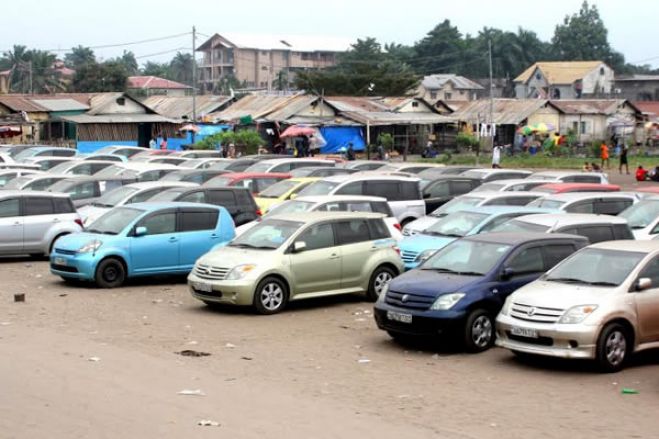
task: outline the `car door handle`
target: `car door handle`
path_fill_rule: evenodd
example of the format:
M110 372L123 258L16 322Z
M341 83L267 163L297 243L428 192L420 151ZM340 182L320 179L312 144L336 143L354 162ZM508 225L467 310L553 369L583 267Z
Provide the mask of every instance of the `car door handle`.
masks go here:
M213 234L209 237L212 239L217 239L220 237L216 234Z
M17 221L12 225L17 226L22 224L18 221Z
M339 257L340 256L336 254L332 254L329 258L330 259L338 259Z
M55 223L60 222L60 219L56 218L55 218L51 221Z
M178 238L174 237L170 237L169 240L169 242L177 242L178 240Z

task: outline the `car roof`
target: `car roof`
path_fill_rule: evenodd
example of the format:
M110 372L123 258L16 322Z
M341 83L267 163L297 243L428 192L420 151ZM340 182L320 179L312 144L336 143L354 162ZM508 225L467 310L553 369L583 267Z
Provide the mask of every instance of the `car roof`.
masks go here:
M35 147L29 148L30 150L35 151L58 150L63 149L69 149L67 148L62 147L46 146L37 146Z
M65 162L70 161L80 161L80 157L74 156L67 157L57 156L38 156L34 157L29 157L27 158L28 162L26 163L31 163L43 161L52 161L52 160ZM36 149L38 148L33 148Z
M622 192L569 192L565 193L549 194L543 193L545 200L551 200L567 202L597 198L619 198L621 197L626 198L639 199L633 194Z
M152 211L169 208L185 207L196 208L202 207L207 208L220 209L220 206L204 203L180 202L150 202L146 202L134 203L121 207L133 207L147 211Z
M535 175L549 176L556 177L560 177L574 175L590 175L605 176L605 174L600 172L592 172L586 173L582 171L558 170L553 170L549 171L543 171L535 172L529 176L532 178Z
M533 232L497 232L493 233L486 233L469 236L461 239L473 241L485 242L514 245L513 246L528 242L552 240L565 240L563 239L577 240L587 242L587 238L575 235L564 234L560 233L552 234Z
M265 173L243 172L232 172L219 175L224 178L229 178L233 180L237 180L251 178L282 178L286 179L290 177L290 174L286 173Z
M113 165L118 167L122 167L128 169L140 171L143 170L147 171L148 170L169 169L180 170L185 169L169 164L162 163L140 162L118 162Z
M529 196L529 195L541 197L545 197L547 194L545 193L529 191L479 191L477 192L469 192L461 195L458 197L474 197L490 199L502 198L506 197Z
M541 186L544 188L558 190L564 190L584 188L591 188L595 189L600 188L607 188L620 190L620 186L612 184L592 183L565 182L547 182L545 179L545 183ZM531 179L529 176L529 182ZM506 179L501 181L507 181Z
M522 169L512 169L496 168L492 169L488 168L474 168L463 172L463 173L472 172L478 172L484 175L490 175L499 173L503 173L518 172L523 173L527 175L531 175L532 173L531 171Z
M42 196L49 197L68 198L70 194L63 193L43 191L35 191L13 190L2 190L0 193L0 198L5 198L27 196Z
M597 223L627 224L627 219L618 216L599 214L560 213L550 214L545 213L543 214L538 214L526 215L515 218L516 220L551 227L559 227L575 225L581 225Z
M368 196L348 195L321 195L317 196L300 196L294 199L294 201L301 201L315 203L337 202L360 201L367 201L386 202L387 200L381 197Z
M429 183L440 181L452 180L471 181L475 181L480 182L481 180L480 178L472 177L465 176L460 174L438 174L440 175L432 176L429 178L423 178L426 176L421 176L421 178ZM511 180L498 180L491 183L509 181Z
M615 250L650 253L659 250L659 241L653 240L618 240L614 241L606 241L591 245L590 248L597 248Z
M199 185L195 183L190 182L168 181L153 181L149 182L144 182L132 183L121 187L128 187L135 188L140 190L147 189L156 188L164 186L170 186L171 188L178 187L198 187Z
M300 222L309 223L333 219L363 219L386 218L386 215L378 213L354 212L326 212L310 211L312 212L292 213L269 216L268 219L275 219Z
M387 162L386 166L398 168L415 167L421 166L429 168L443 168L447 165L437 163L417 162Z
M322 180L336 183L342 183L347 181L370 180L374 180L411 181L415 182L421 180L417 177L411 177L396 175L376 174L355 173L357 174L347 174L324 177L323 176Z
M489 215L500 215L509 213L524 212L528 212L529 215L534 214L538 214L545 213L549 210L546 209L522 206L481 206L477 207L474 207L462 209L455 212L470 212L481 213Z
M312 158L298 158L291 157L287 158L283 158L269 159L259 161L258 163L262 163L270 165L275 165L283 163L305 161L312 161L326 163L328 162L335 163L334 161L326 159Z
M529 178L517 178L515 179L506 179L484 182L482 186L489 185L505 185L505 186L517 184L530 183L543 183L547 180L540 180Z

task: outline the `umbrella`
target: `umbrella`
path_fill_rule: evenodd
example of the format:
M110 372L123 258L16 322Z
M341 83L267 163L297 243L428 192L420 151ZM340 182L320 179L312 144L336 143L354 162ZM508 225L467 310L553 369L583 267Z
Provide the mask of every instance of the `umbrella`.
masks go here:
M22 131L20 127L12 126L2 126L4 127L0 127L0 137L4 138L8 137L12 137L20 135Z
M537 123L539 124L532 125L532 127L533 131L542 133L546 133L551 131L555 131L556 127L552 124L544 123Z
M200 131L200 128L197 126L193 124L187 124L180 128L179 131L191 131L196 133Z
M281 138L289 137L308 136L313 135L317 132L314 128L303 126L296 125L292 125L285 130L280 135Z

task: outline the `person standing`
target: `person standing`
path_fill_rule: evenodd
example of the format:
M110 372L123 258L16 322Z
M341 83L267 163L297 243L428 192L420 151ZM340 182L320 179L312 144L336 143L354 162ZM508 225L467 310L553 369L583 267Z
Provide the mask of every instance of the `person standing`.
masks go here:
M356 157L355 158L355 153L352 142L351 144L350 142L349 144L346 156L348 161L354 161Z
M305 135L302 140L302 157L307 157L309 156L310 146L310 142L309 137Z
M236 157L236 149L234 143L230 143L228 146L228 158L232 158L232 159Z
M601 166L602 169L605 169L606 164L606 168L610 168L609 155L609 150L607 145L606 142L602 142L601 147L600 145Z
M501 168L500 164L501 156L501 147L497 145L495 145L492 152L492 168Z
M160 149L163 150L167 150L167 136L165 135L164 134L162 140L160 144Z
M627 154L628 154L628 150L627 146L623 144L621 148L620 154L619 157L619 173L622 174L622 170L623 166L624 166L626 170L626 174L629 175L628 159Z
M382 146L382 143L379 143L377 148L378 158L380 160L384 161L386 157L385 158L386 154L383 144Z
M152 149L157 149L157 143L156 141L152 136L149 142L149 148Z

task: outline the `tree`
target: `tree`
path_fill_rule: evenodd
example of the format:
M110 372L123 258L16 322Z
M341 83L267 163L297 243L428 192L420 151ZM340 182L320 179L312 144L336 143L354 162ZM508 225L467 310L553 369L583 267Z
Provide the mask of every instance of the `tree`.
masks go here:
M65 65L70 68L75 70L76 69L83 65L96 62L96 58L94 53L91 48L80 45L72 48L70 53L65 54L64 61Z
M38 93L53 93L59 91L65 91L65 86L56 72L53 68L53 65L56 60L56 55L46 51L38 50L30 50L25 54L29 60L29 68L31 71L31 92Z
M433 29L420 41L416 43L414 47L415 57L411 62L416 72L421 74L446 73L454 73L457 71L462 71L462 67L466 60L467 48L465 41L457 27L453 26L449 20L445 20ZM481 54L479 63L485 60Z
M102 63L89 63L82 66L77 70L71 85L71 91L78 92L108 92L125 91L127 78L129 76L124 63L113 60Z
M146 62L141 70L141 74L147 76L155 76L170 79L170 69L168 63L161 63L149 61Z
M194 60L192 55L187 53L177 52L171 61L170 64L171 79L184 84L194 86L192 78L192 68Z
M129 77L139 73L139 66L133 52L124 50L122 56L118 57L111 61L115 63L123 65L124 68Z

